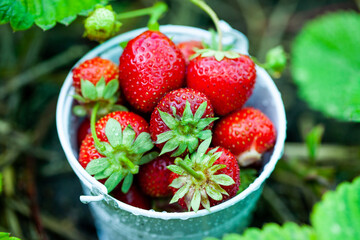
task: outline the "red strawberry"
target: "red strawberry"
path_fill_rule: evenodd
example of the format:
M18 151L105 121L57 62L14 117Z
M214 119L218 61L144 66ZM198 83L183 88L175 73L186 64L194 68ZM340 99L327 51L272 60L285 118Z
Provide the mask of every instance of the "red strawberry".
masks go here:
M118 68L116 64L109 60L98 57L96 57L85 61L78 66L72 70L73 74L73 85L77 93L81 94L81 79L89 81L95 85L103 76L106 83L114 79L118 79L119 73Z
M178 202L183 207L189 210L192 208L195 212L199 209L205 208L209 210L211 206L214 206L235 196L239 188L240 182L240 171L236 159L229 150L221 148L216 148L208 149L211 139L207 139L199 146L198 151L190 156L188 154L185 159L177 158L175 161L176 165L172 165L168 167L173 173L170 176L170 187L174 194L174 195L170 203Z
M111 194L112 196L120 201L135 207L141 208L147 210L151 208L150 200L139 190L137 186L133 184L130 188L128 192L126 194L122 192L120 187L115 188L112 192Z
M146 163L155 158L158 154L153 152L143 155L154 147L148 132L148 124L142 117L130 112L119 112L113 112L100 119L95 126L96 136L95 140L90 133L84 140L80 148L79 159L80 164L84 167L89 174L93 175L97 179L107 179L105 185L111 192L123 179L122 190L125 194L130 187L133 179L133 174L138 173L139 165ZM91 117L96 117L96 109Z
M163 197L170 196L171 192L169 188L169 178L171 171L167 169L167 166L174 164L174 159L166 155L163 155L158 157L152 161L146 164L141 166L139 171L138 178L139 184L143 192L148 195L154 197Z
M177 46L180 50L184 57L186 65L188 65L190 60L189 59L190 57L196 53L195 50L204 48L203 44L201 41L189 40L191 41L186 41L178 43Z
M187 82L187 86L196 90L203 92L210 100L213 105L215 113L222 116L228 114L234 110L242 107L252 93L255 84L256 74L255 65L249 56L239 54L232 52L224 52L207 49L196 51L199 55L191 61L188 66Z
M151 112L159 101L166 93L183 86L185 73L185 61L180 51L170 39L159 31L152 31L148 30L135 38L129 41L120 58L119 73L119 77L123 93L125 97L132 106L143 112Z
M168 152L173 152L172 156L178 156L188 152L193 153L196 149L200 141L211 137L212 122L215 120L211 103L203 93L189 88L175 90L165 95L158 104L151 116L150 123L150 131L152 139L158 148L162 149L161 154Z
M214 130L213 145L220 146L229 149L237 158L241 166L246 166L260 160L262 154L270 149L274 146L276 139L276 130L273 124L269 118L259 110L250 107L246 107L222 118L215 126Z
M87 135L87 134L91 133L90 126L90 120L87 118L85 118L80 125L78 129L77 136L77 142L79 147L80 147L82 142L85 138Z
M95 57L82 63L77 67L73 69L73 85L77 93L73 97L81 104L75 106L73 109L74 114L78 116L84 116L91 113L91 110L96 103L100 103L100 109L98 112L99 116L103 116L112 111L127 111L127 109L118 103L123 101L119 96L119 91L118 68L114 63L106 59L103 59L99 57Z

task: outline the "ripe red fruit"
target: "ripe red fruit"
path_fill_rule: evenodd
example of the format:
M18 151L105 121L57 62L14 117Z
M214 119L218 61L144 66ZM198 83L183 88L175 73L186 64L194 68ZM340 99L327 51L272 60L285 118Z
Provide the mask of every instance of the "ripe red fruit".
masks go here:
M273 124L269 118L259 110L251 107L247 107L232 113L221 119L219 121L214 128L213 145L220 146L229 149L237 158L241 166L246 166L260 160L262 154L270 149L274 146L276 139L276 130Z
M152 31L148 30L135 38L129 41L120 58L119 73L120 84L125 97L130 104L138 110L145 112L151 112L159 101L166 93L183 86L185 74L185 61L180 51L170 39L162 33L158 31Z
M151 116L150 123L150 131L152 139L161 150L161 154L168 152L173 152L172 156L178 156L188 152L193 153L196 149L200 141L210 138L212 134L211 131L213 125L213 121L215 120L212 106L208 98L202 92L187 88L175 90L165 95L158 104Z
M190 61L189 58L196 53L195 50L204 48L203 44L201 41L189 40L191 41L186 41L178 43L177 46L180 50L184 57L186 65L188 65Z
M135 207L141 208L147 210L151 208L150 200L139 190L137 186L133 184L130 188L128 192L126 194L122 192L120 187L115 188L112 192L111 194L112 196L120 201Z
M124 112L118 111L109 114L102 118L96 123L95 128L97 139L94 139L90 133L84 140L80 148L79 159L80 164L84 167L89 174L93 175L97 179L107 179L105 185L110 193L123 179L122 191L126 193L129 189L133 180L133 174L138 174L139 165L147 163L156 157L157 153L153 152L143 155L154 147L148 132L148 125L146 121L138 115L131 112Z
M222 58L217 58L214 56L206 57L198 56L189 62L187 72L187 86L196 90L203 92L210 100L214 108L215 113L222 116L242 107L252 93L255 83L256 75L255 64L248 56L234 53L230 53L230 58L226 57L227 52L219 52L226 56Z
M114 79L118 79L119 73L118 68L116 64L109 60L98 57L96 57L85 61L76 67L72 70L73 74L73 86L75 87L75 91L79 94L81 94L81 79L87 80L96 85L99 80L104 77L106 83Z
M178 202L183 207L189 210L192 208L195 212L199 209L205 208L209 210L211 206L214 206L235 196L239 189L240 181L240 170L236 159L231 152L223 148L212 148L208 149L211 139L207 139L199 146L198 151L190 156L188 154L184 160L177 158L175 161L176 165L172 165L168 167L172 172L170 176L170 187L174 194L174 195L170 203Z
M90 120L87 118L85 118L80 125L77 132L77 139L78 147L80 147L82 142L85 138L87 135L87 134L91 133L90 126Z
M166 155L162 155L150 162L141 166L139 171L138 178L139 185L143 192L148 195L152 197L163 197L170 196L171 192L169 188L169 178L171 171L167 169L167 166L174 164L174 159Z

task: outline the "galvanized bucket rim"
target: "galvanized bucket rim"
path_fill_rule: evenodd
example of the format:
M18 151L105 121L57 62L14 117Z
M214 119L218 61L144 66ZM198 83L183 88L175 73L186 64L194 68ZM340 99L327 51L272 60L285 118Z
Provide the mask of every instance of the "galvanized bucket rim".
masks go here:
M72 102L73 102L72 96L74 92L72 85L72 72L70 71L62 87L59 95L56 113L56 121L59 138L63 149L69 163L83 184L95 193L100 195L94 197L94 201L106 199L112 201L121 209L132 213L135 215L140 215L152 218L158 218L167 220L172 219L181 219L185 220L191 218L195 218L218 212L237 203L248 196L253 192L259 189L264 182L270 175L274 169L277 162L282 156L286 134L286 120L284 107L280 93L271 78L265 70L257 66L257 75L262 77L270 91L274 96L273 100L277 109L279 122L277 129L277 138L275 147L269 161L264 167L262 172L250 186L238 195L218 205L212 207L210 212L204 209L197 212L156 212L152 210L144 210L121 202L107 194L107 189L84 170L75 156L71 146L69 132L67 128L70 118ZM120 35L109 40L90 51L81 58L74 66L86 60L97 56L105 50L118 46L119 43L130 39L147 30L146 28L140 28ZM160 30L166 34L173 32L190 34L189 32L208 39L210 36L208 31L199 28L179 25L165 25L160 27ZM239 38L244 38L246 45L248 41L243 34L235 30L231 29Z

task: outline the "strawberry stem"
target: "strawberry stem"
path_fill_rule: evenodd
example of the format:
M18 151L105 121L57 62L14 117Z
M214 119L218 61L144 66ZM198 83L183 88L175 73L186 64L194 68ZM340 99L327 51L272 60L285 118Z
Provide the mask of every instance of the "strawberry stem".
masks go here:
M205 177L203 173L197 172L190 167L180 158L176 158L175 160L175 164L182 168L184 170L193 177L199 181L204 180Z
M90 123L91 133L92 134L94 141L95 147L101 151L99 152L104 152L106 150L104 145L101 144L100 141L97 136L95 126L96 118L98 109L99 109L100 104L98 101L94 106L91 115Z
M123 13L117 14L117 20L119 20L137 17L148 15L150 15L150 18L148 22L148 28L151 30L159 30L159 27L158 20L167 10L167 6L165 3L161 2L156 2L152 7L136 10Z
M211 18L216 28L216 30L218 34L218 51L222 51L222 32L219 25L219 19L215 12L206 4L204 0L192 0L190 1L199 7L207 13Z

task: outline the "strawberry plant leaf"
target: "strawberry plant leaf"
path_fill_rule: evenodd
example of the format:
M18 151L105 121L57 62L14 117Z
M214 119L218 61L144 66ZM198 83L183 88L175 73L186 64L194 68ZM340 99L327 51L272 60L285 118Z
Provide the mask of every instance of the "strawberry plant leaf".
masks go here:
M133 143L133 148L135 153L140 154L144 153L152 149L154 145L153 144L151 140L151 138L150 134L146 132L143 132L139 134L135 140L134 145Z
M194 194L191 201L191 207L196 213L199 209L201 200L201 195L199 190L195 190Z
M0 174L0 195L1 195L3 187L3 176L1 172Z
M177 189L181 188L184 184L185 180L186 181L183 177L179 177L175 179L174 179L169 186Z
M127 174L127 175L124 180L121 188L121 191L126 194L129 190L132 184L133 180L133 174L129 174L131 173Z
M34 23L43 30L48 30L55 26L57 22L67 25L74 21L78 15L86 15L98 4L104 5L107 4L108 0L86 0L78 1L56 0L37 1L35 0L2 0L0 3L0 24L10 23L10 24L14 31L29 29Z
M206 192L208 195L209 196L213 199L217 201L223 200L221 199L223 198L221 193L217 191L215 187L209 184L205 186Z
M101 97L100 98L104 96L104 92L106 85L106 83L104 77L101 77L101 78L96 85L97 96Z
M224 236L223 240L254 240L252 239L262 240L316 240L315 235L313 229L307 226L300 226L294 223L289 222L281 226L273 223L267 224L261 229L254 228L250 228L246 230L242 236L235 234L228 234Z
M251 168L247 168L245 169L241 169L240 176L240 183L239 189L237 193L238 194L246 189L250 184L254 182L257 176L257 170Z
M92 100L96 100L98 95L97 96L97 92L96 88L93 83L87 80L85 80L81 79L81 92L84 98Z
M123 132L123 138L122 143L124 146L128 146L129 147L133 145L135 138L136 134L132 127L130 126L132 125L128 125Z
M324 131L324 126L322 125L317 125L307 134L306 139L306 144L308 151L310 159L313 161L316 159L318 149L320 145L321 141Z
M80 105L77 105L72 108L74 109L72 109L74 114L79 117L83 117L87 115L87 112L84 106Z
M123 175L121 171L116 171L115 173L114 171L106 181L105 183L105 187L106 187L109 193L120 183L123 178Z
M170 152L176 149L179 145L180 144L176 138L175 138L173 139L172 139L166 142L160 154L161 155L167 152Z
M336 13L328 14L312 21L306 25L299 35L295 39L292 50L292 74L295 82L298 86L300 96L313 108L327 115L341 120L356 121L360 121L360 57L360 15L355 12L338 12Z
M182 175L184 172L184 170L180 167L176 165L170 165L166 167L168 168L166 169L168 169L173 172L177 174Z
M229 176L225 174L219 174L217 175L213 175L211 176L211 180L212 180L218 184L221 185L225 186L229 186L235 183L233 179Z
M207 104L207 102L203 102L198 108L195 113L194 116L194 122L198 122L204 114L206 110Z
M140 159L139 164L140 165L146 164L147 163L151 161L160 155L159 154L159 153L155 151L154 151L152 152L151 152L145 155Z
M115 148L120 146L122 141L122 131L120 123L116 120L112 118L110 118L107 122L105 128L105 134L108 139L109 143ZM125 136L124 137L125 139Z
M112 79L114 80L109 81L106 86L104 90L103 98L105 99L109 99L114 96L114 95L117 91L119 87L119 81L116 79Z
M95 159L91 161L90 161L86 167L86 171L91 175L94 175L103 171L108 167L110 166L110 164L106 158L97 158L99 159Z
M156 143L159 144L167 141L173 137L175 135L173 131L167 131L162 133L158 135L157 134L157 139Z
M336 192L329 192L325 194L322 201L315 205L314 209L311 216L311 221L317 236L319 240L357 239L360 239L360 187L360 176L351 183L343 183L337 187Z

